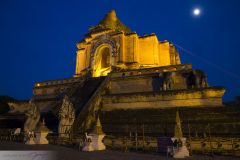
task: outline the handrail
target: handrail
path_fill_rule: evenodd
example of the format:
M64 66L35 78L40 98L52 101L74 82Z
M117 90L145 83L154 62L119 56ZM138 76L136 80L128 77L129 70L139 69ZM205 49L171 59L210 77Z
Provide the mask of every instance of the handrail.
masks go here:
M83 86L85 81L86 81L86 77L82 77L82 79L79 83L79 85L78 83L76 87L72 87L66 94L70 97L72 96L77 89L81 86Z
M61 96L66 95L71 99L71 98L74 93L79 87L83 86L85 81L86 81L87 78L84 76L83 78L82 76L81 82L80 80L76 86L71 86L69 90L65 92L66 93L62 95L60 94L57 95L58 99L57 100L54 104L54 106L58 107L57 108L61 107L62 99L63 97ZM54 111L55 114L58 114L58 108L57 111Z
M78 116L77 119L78 120L83 117L87 113L85 112L89 112L92 109L91 104L95 102L95 100L102 91L108 82L109 82L110 76L108 75L104 80L93 94L89 99L85 105L83 106L82 110ZM83 119L83 122L79 122L82 124L80 125L83 125L85 121ZM79 123L78 121L77 123Z

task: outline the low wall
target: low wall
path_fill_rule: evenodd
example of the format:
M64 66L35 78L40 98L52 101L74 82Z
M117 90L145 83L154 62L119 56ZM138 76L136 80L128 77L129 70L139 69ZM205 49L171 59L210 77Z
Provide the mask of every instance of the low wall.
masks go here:
M190 152L194 153L209 154L216 154L229 155L240 156L240 138L230 138L215 137L211 138L195 138L187 139L187 146ZM125 151L132 150L142 150L152 152L157 152L158 148L157 142L157 138L155 137L144 137L144 141L142 136L139 136L136 141L135 137L130 138L128 137L120 137L108 136L104 139L104 143L107 147L108 148L121 150Z
M178 107L205 106L221 106L222 104L222 97L224 93L224 89L220 87L212 87L210 88L195 89L183 90L178 90L159 92L134 93L130 94L116 94L108 95L104 96L103 101L103 106L102 110L107 111L118 109L134 109L161 108Z

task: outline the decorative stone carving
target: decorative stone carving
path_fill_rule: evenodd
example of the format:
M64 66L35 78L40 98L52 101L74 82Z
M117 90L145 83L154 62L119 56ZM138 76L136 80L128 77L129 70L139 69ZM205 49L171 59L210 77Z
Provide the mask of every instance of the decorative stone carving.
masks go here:
M18 128L14 129L12 132L11 130L11 135L20 135L21 133L21 128Z
M92 144L92 136L89 136L86 132L85 134L85 140L84 145L82 149L82 151L94 151Z
M29 102L8 102L9 108L10 108L9 113L14 113L19 112L24 113L28 110L29 106Z
M173 88L174 81L173 80L173 74L175 73L170 72L166 74L165 77L163 84L163 87L162 87L164 91L168 90L172 90Z
M83 151L88 151L101 150L105 150L106 148L103 142L102 143L104 136L105 138L105 134L102 130L102 127L99 117L98 117L97 121L92 131L89 135L85 134L86 136L86 138L87 142L86 140L85 144L83 148Z
M199 70L194 70L190 72L187 78L187 86L190 88L201 88L208 87L207 76L203 71Z
M120 46L116 41L107 34L103 34L105 35L100 36L97 38L97 42L94 43L91 48L91 57L94 57L94 53L95 54L98 47L103 44L109 44L107 45L111 46L112 52L112 56L115 57L118 55Z
M105 150L106 148L103 142L102 143L104 136L105 138L105 133L103 132L101 123L99 117L98 117L97 121L92 131L89 135L92 136L92 145L94 150Z
M165 77L164 79L164 74L160 72L158 76L159 77L160 85L160 91L162 91L166 90L166 85L164 83Z
M200 70L196 70L195 73L196 71L196 75L198 75L198 83L201 88L208 87L207 76L204 72Z
M59 124L58 129L59 137L68 137L68 135L71 131L71 129L75 119L75 110L72 103L69 98L69 97L65 95L63 99L62 105L59 111Z
M177 111L176 114L175 128L174 133L174 137L178 138L182 138L183 136L181 125L181 119L180 121L179 111Z
M27 119L24 125L24 132L27 133L28 133L34 130L36 126L39 121L40 117L40 111L39 109L33 101L34 100L30 100L29 103L28 110L26 110L26 113L25 113L27 117Z
M172 138L171 138L173 142L174 147L173 150L174 154L173 152L173 157L176 158L184 158L189 157L189 152L186 145L186 138L183 137L182 129L181 126L181 122L178 110L176 113L176 120L174 133L174 137Z
M97 76L106 76L111 70L111 66L115 66L117 61L117 58L119 54L119 50L120 46L114 39L107 34L97 37L95 40L92 44L90 52L91 57L90 58L90 68L92 71L92 76L96 77Z
M49 129L45 126L45 122L43 118L43 121L38 123L38 126L36 127L35 134L36 135L35 140L35 144L47 144L49 143L47 139L46 138L49 132Z
M173 142L174 146L175 144L174 148L173 153L174 151L173 156L175 158L184 158L189 157L189 152L186 145L186 138L182 138L184 137L180 138L171 138Z
M32 130L30 133L29 131L26 135L25 133L25 138L26 140L25 144L31 145L36 144L34 140L34 133Z

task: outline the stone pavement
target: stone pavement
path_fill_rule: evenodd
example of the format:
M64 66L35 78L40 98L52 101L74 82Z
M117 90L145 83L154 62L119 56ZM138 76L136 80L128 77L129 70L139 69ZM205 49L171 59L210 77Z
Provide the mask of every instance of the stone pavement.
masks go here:
M9 142L0 142L0 159L3 160L165 160L168 158L167 157L163 155L153 154L148 154L132 152L124 152L108 150L107 151L89 152L85 152L79 151L76 149L69 148L61 146L49 145L27 145L19 143ZM201 155L195 155L186 159L188 160L212 160L210 159L219 160L235 160L240 159L240 156L239 158L235 157L219 156L212 157ZM172 159L174 158L170 158L168 159Z

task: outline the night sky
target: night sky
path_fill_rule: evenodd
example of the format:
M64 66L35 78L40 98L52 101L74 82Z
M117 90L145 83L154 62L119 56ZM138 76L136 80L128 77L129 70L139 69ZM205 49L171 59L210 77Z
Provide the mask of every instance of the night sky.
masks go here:
M204 70L208 76L209 84L213 86L224 86L228 89L223 100L230 100L240 94L240 60L240 0L141 0L78 0L0 0L0 71L1 75L0 82L0 95L8 95L20 99L27 99L31 97L32 93L32 89L35 82L56 79L61 79L73 76L75 69L75 65L76 43L82 39L90 26L95 25L101 20L108 11L115 9L120 20L134 31L141 35L156 33L160 41L167 40L177 44L191 52L191 54L180 50L180 54L182 63L192 63L194 68ZM192 15L194 7L199 7L202 12L198 17Z

